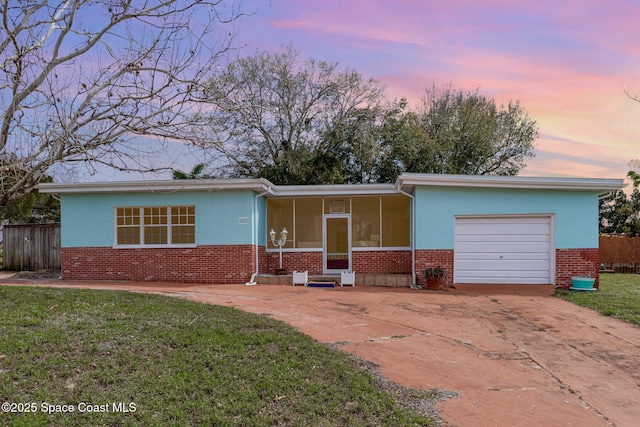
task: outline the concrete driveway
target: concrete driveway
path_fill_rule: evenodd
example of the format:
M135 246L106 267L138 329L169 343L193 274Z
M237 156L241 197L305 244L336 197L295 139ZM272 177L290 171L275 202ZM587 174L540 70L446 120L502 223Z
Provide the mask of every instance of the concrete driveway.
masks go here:
M442 415L452 426L640 426L640 329L552 297L550 287L528 286L460 286L457 290L437 291L366 287L323 289L270 285L255 286L233 285L198 286L167 284L115 283L5 280L0 283L31 284L109 289L122 289L171 295L202 302L235 307L246 311L269 315L292 325L321 342L337 344L346 351L378 364L384 377L415 390L436 388L457 391L460 397L446 400L438 406Z

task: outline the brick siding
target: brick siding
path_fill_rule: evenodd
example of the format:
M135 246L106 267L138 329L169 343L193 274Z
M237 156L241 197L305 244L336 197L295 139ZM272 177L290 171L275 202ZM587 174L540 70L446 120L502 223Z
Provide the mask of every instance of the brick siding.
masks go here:
M378 251L352 251L352 270L357 272L375 274L411 274L411 251L389 251L382 250ZM316 275L321 275L323 271L322 258L323 254L321 251L313 252L285 252L283 254L283 267L287 272L298 271L309 271L309 274ZM274 274L276 268L279 268L279 252L272 252L266 253L267 263L267 268L263 271L263 262L260 261L261 273L270 274Z
M62 278L70 280L116 280L222 284L247 282L255 271L255 247L251 245L225 245L221 246L201 246L194 248L151 248L115 249L107 247L61 248ZM599 287L599 248L556 249L556 287L571 287L571 276L588 276L596 278L595 287ZM411 251L383 251L356 251L352 253L352 269L363 274L411 274ZM427 267L441 266L447 272L446 285L453 282L454 250L416 250L416 276L419 284L425 284L422 272ZM288 272L308 270L311 275L322 275L322 252L283 252L283 266ZM279 252L266 252L265 246L259 246L259 273L273 274L279 266Z
M373 274L411 274L412 270L412 266L411 251L354 251L352 254L352 270L358 272Z
M61 248L62 278L74 280L117 280L140 281L162 281L166 282L222 284L227 283L246 283L255 271L255 250L253 245L223 245L221 246L200 246L193 248L149 248L115 249L107 247Z
M596 279L594 287L599 288L599 265L600 261L598 248L579 248L575 249L556 249L556 280L555 287L567 288L571 286L571 276L585 276L592 277Z
M320 275L323 273L322 262L322 252L287 252L283 251L282 256L283 261L282 266L289 274L293 271L309 271L309 274L314 275ZM279 268L279 251L274 252L265 253L266 261L266 269L261 271L261 273L268 274L275 274L275 269ZM263 264L261 263L261 269Z
M556 249L556 268L555 287L567 288L571 286L571 276L587 276L596 278L595 287L599 287L599 252L598 248L578 248L574 249ZM453 283L454 259L454 250L416 250L416 272L418 283L424 284L423 272L425 268L441 266L447 273L447 284Z
M442 283L444 286L453 284L454 253L453 249L436 249L432 250L416 250L416 282L421 285L426 285L426 280L424 277L424 272L425 268L434 268L439 266L446 271L446 277Z

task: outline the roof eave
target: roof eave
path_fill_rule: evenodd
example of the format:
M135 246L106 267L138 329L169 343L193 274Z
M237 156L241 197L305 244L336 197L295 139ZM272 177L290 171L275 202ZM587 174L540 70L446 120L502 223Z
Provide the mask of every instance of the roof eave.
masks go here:
M603 194L626 187L623 179L583 178L542 177L453 175L439 174L404 174L399 176L395 184L364 184L277 186L263 178L255 179L186 180L136 181L97 182L79 183L43 183L38 185L39 191L46 194L126 193L136 193L149 192L168 193L180 191L205 191L248 190L261 193L267 190L275 197L314 196L378 195L383 194L398 194L398 189L411 193L416 186L435 187L497 188L508 189L559 190L588 191Z
M274 186L273 196L280 197L297 197L304 196L308 197L327 196L338 196L398 194L397 188L392 184L339 184L335 185L311 185L289 186Z
M397 179L397 184L406 191L410 191L417 186L440 187L462 187L516 189L551 190L563 190L586 191L605 193L621 189L626 186L623 179L585 178L543 177L497 176L481 175L483 176L467 175L427 174L403 174Z
M235 179L213 180L173 180L151 181L126 181L104 182L72 183L42 183L38 185L38 189L41 193L50 194L75 194L98 193L138 193L147 192L170 193L178 191L208 191L231 190L249 190L257 192L267 191L274 186L267 179Z

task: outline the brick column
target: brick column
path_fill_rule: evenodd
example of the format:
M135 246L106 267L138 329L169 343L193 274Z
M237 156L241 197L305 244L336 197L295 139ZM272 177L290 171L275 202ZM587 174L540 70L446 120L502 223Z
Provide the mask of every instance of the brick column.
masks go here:
M422 285L426 284L426 281L424 277L424 271L426 267L434 268L439 266L445 270L447 274L445 285L449 285L453 284L454 264L454 253L453 249L420 249L416 251L416 279L418 283Z
M599 288L599 248L573 248L571 249L556 249L556 281L555 286L565 288L571 287L571 276L583 276L592 277L596 279L594 287Z

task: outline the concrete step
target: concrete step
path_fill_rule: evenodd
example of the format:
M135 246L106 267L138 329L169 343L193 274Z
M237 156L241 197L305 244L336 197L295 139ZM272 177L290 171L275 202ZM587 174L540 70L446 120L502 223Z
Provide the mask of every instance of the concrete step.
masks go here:
M356 286L369 286L392 287L409 287L412 283L412 274L360 274L356 272ZM259 274L256 278L256 283L268 285L270 284L277 285L292 285L293 280L292 275L279 275ZM339 287L340 281L340 275L309 275L309 281L335 281Z

